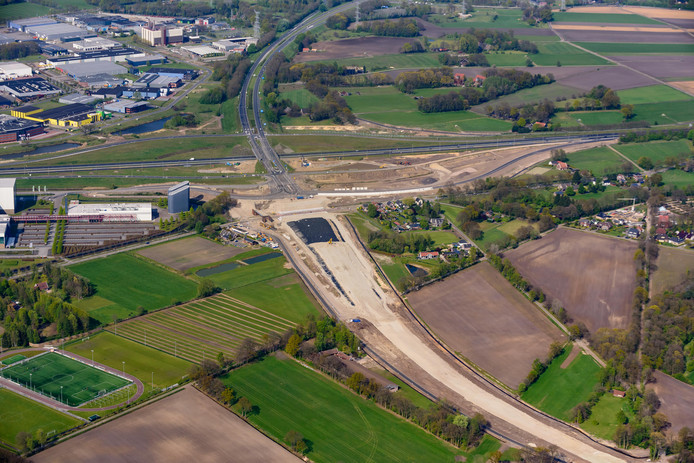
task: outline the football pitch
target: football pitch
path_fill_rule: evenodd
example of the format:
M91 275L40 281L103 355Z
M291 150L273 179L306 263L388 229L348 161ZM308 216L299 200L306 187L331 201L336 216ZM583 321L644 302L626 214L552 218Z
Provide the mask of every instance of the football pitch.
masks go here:
M56 353L46 353L4 369L0 372L4 378L9 379L35 391L71 406L78 406L95 398L105 395L130 383L129 381L67 357Z

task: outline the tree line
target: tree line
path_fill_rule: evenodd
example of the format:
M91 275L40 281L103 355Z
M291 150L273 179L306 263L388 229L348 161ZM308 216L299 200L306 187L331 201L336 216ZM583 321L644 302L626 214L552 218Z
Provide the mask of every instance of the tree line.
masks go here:
M395 21L387 20L379 21L360 22L355 32L366 32L378 36L403 37L414 37L420 35L420 28L416 20L411 18L406 19L402 18Z
M17 43L9 43L4 45L0 45L0 60L13 60L33 55L36 55L41 53L38 43L34 42L19 42Z
M550 74L543 76L539 74L533 74L523 71L496 69L496 68L483 71L484 78L481 88L465 87L460 90L418 99L418 110L427 113L469 109L471 107L497 98L504 95L514 93L519 90L540 85L548 84L554 81L554 76ZM554 112L554 108L550 101L550 106L545 109L533 109L529 104L524 107L528 116L535 115L548 120ZM428 75L422 71L414 73L407 73L420 76L420 80L414 80L410 85L411 89L418 88L416 84L425 84L431 81L426 79ZM515 111L514 115L518 116L521 111ZM490 112L488 107L488 114L493 115L494 111ZM546 108L542 104L536 108ZM511 109L507 113L511 118ZM400 80L401 73L396 83Z

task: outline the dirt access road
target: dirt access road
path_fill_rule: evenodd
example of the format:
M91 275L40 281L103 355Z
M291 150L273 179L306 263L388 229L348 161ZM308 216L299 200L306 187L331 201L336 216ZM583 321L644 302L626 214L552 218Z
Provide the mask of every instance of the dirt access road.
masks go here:
M467 410L481 412L492 424L493 428L502 431L525 445L554 445L571 455L572 460L608 463L632 460L622 454L595 443L571 427L548 418L487 385L477 377L464 371L464 367L444 353L407 315L407 311L395 293L377 276L371 262L352 232L338 215L322 212L318 213L297 213L278 222L279 237L288 256L300 274L310 280L310 284L339 319L345 322L353 318L363 319L360 323L349 323L368 347L419 384L427 384L437 388L436 393ZM302 242L286 224L287 221L319 216L333 222L344 242L312 244L310 248ZM341 287L336 288L325 268L330 271ZM317 256L324 262L320 265Z

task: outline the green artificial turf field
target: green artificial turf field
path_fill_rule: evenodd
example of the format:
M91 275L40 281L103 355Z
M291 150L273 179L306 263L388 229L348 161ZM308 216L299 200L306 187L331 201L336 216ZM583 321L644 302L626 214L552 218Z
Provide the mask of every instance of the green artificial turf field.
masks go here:
M48 437L67 430L81 424L79 420L40 404L3 388L0 388L0 440L15 446L21 446L16 440L17 434L24 431L33 435L41 428Z
M27 360L4 369L0 372L3 378L7 378L35 391L71 406L77 406L97 397L105 395L130 383L129 381L59 354L50 352Z
M568 421L570 420L570 412L577 404L587 401L598 379L600 368L590 356L580 353L567 368L562 369L561 365L569 355L571 348L567 348L563 354L554 359L545 372L522 395L522 399L555 417ZM571 347L575 350L580 348L576 346Z
M289 359L281 360L275 357L268 357L260 362L238 369L222 379L225 384L233 388L239 397L247 397L259 411L248 416L249 421L277 440L283 440L289 430L299 431L312 444L308 457L314 462L360 461L380 462L453 461L455 455L462 452L427 433L412 423L379 408L372 402L356 395L343 387Z
M91 351L93 350L95 362L117 369L122 368L122 362L125 362L126 373L130 374L136 377L146 385L151 387L152 377L156 388L166 387L179 382L187 373L192 363L136 342L132 341L108 332L103 332L65 346L66 350L87 358L91 358Z
M71 270L87 279L96 286L96 295L104 300L99 304L90 306L94 301L94 295L75 304L89 311L90 316L102 323L111 323L114 317L121 319L134 315L140 305L146 312L193 299L196 295L197 283L126 253L121 253L70 266Z

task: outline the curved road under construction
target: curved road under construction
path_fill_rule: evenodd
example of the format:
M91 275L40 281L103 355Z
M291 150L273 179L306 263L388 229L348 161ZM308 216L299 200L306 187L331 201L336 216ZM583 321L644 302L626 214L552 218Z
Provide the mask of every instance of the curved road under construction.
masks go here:
M368 349L376 355L390 347L389 357L406 359L416 363L429 372L435 381L462 396L463 400L473 402L474 406L482 412L494 416L495 427L493 432L496 436L516 444L527 445L533 442L543 442L554 445L580 460L606 462L633 461L637 459L620 450L598 442L568 425L530 407L507 394L449 352L425 329L427 336L413 335L413 345L424 342L422 350L429 352L447 351L447 365L441 363L442 359L415 352L403 345L371 344ZM249 140L255 156L265 167L271 179L276 194L294 195L301 192L285 168L279 156L268 142L261 117L260 100L260 86L267 61L288 46L297 35L323 22L331 15L352 8L355 2L350 2L321 14L312 14L278 40L255 61L244 82L240 97L239 110L243 130ZM287 256L314 294L331 314L343 319L345 314L337 302L327 297L299 257L285 241L286 236L276 236ZM345 156L349 155L404 154L416 152L439 151L476 147L474 142L441 146L327 153L319 155ZM565 145L615 139L617 134L587 135L550 139ZM528 139L480 142L479 147L518 145L551 141L546 139L541 141ZM455 361L467 369L467 387L460 384L465 382L454 365ZM390 325L383 325L384 333L388 332L388 326L401 332L412 330L404 324L398 328L391 325L401 323L390 320ZM423 392L433 395L412 378L402 375ZM438 365L438 370L429 368L429 359ZM497 168L475 178L485 177L496 172ZM510 160L506 165L516 162L527 154ZM250 109L253 114L254 128L248 114ZM361 253L352 243L352 252ZM249 106L249 88L252 92ZM387 312L388 308L384 306L380 310ZM546 147L534 152L551 149ZM424 362L417 363L416 358Z

